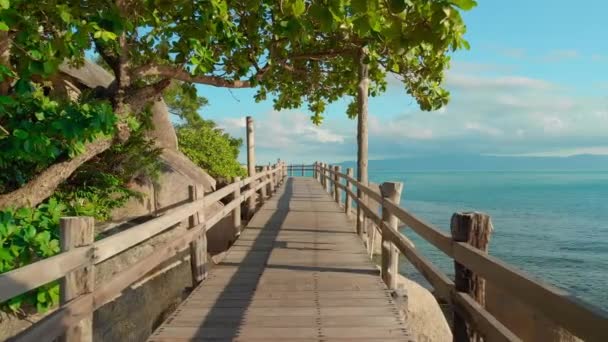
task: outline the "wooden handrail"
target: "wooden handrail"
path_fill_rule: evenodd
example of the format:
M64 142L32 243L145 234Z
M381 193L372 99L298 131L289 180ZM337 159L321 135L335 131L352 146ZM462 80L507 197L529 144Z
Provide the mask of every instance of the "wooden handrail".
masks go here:
M330 183L335 182L334 176L347 181L396 217L403 223L436 248L488 281L498 286L514 297L536 308L548 318L579 337L589 341L608 341L608 313L603 310L582 302L567 292L537 280L523 272L465 243L453 241L452 237L420 219L391 201L383 197L368 186L347 175L333 170L320 163L315 163L321 180ZM367 218L372 220L380 230L384 229L390 236L388 237L404 256L416 267L435 289L438 296L454 304L475 326L478 330L492 341L515 341L519 339L481 306L475 302L473 298L466 294L455 290L453 282L418 252L404 235L393 229L388 229L378 214L356 196L356 192L339 183L337 187L348 193L362 210Z
M0 302L4 301L32 290L42 285L63 277L77 269L87 266L91 267L119 254L161 233L198 212L210 206L241 188L256 182L255 186L242 192L210 217L169 241L157 246L152 253L115 275L108 281L89 293L78 296L13 338L19 341L36 341L53 339L64 333L66 329L78 323L82 318L121 295L122 291L167 260L186 248L191 242L211 228L257 192L268 187L271 191L286 176L284 163L279 163L267 171L260 172L251 177L245 178L207 195L200 199L189 202L167 211L158 217L119 233L95 242L92 246L78 247L57 255L5 273L0 274Z

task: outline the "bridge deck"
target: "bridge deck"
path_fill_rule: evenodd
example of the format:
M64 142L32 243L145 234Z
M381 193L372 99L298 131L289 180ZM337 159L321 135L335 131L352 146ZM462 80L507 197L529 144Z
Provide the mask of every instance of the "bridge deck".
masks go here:
M405 341L409 340L407 331L400 318L396 307L374 264L370 261L360 240L354 231L354 221L350 220L313 178L289 178L271 199L266 202L250 222L224 260L210 272L209 276L153 334L148 341Z

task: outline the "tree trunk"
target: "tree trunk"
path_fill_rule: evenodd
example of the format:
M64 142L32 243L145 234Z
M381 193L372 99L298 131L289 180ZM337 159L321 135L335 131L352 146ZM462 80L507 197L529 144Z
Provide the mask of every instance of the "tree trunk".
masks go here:
M112 146L112 139L102 139L85 145L85 151L72 159L54 164L45 170L19 189L6 194L0 195L0 208L13 207L36 206L46 199L51 196L58 186L67 179L73 172L90 159L103 152Z
M368 182L368 112L369 66L364 62L367 56L365 48L362 48L357 56L359 69L358 70L358 94L357 98L358 114L357 145L358 145L357 158L357 180L366 185ZM361 225L364 223L359 219L361 216L361 211L358 206L357 232L361 234L363 228ZM360 198L365 195L358 189L358 197ZM361 199L365 202L364 198Z

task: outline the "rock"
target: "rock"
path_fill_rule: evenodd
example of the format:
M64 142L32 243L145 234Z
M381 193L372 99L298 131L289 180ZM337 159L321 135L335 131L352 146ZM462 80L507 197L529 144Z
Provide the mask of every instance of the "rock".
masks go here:
M399 274L397 281L397 293L402 297L398 304L400 310L415 341L422 342L452 342L452 333L438 302L431 292L415 282Z
M152 122L154 122L154 129L146 134L155 141L157 145L166 149L170 149L174 151L178 151L178 142L175 129L170 120L168 109L163 99L161 99L154 103L151 109L152 115Z

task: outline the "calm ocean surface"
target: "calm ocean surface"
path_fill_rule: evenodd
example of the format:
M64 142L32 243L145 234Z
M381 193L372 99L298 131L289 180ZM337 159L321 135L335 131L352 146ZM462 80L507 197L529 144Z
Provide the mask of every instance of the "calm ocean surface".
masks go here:
M482 211L491 214L494 230L490 243L490 253L538 278L570 291L578 297L597 306L608 309L608 172L467 172L461 171L447 172L395 172L370 170L370 181L378 183L385 181L402 181L405 185L401 204L418 217L449 233L450 214L457 211ZM453 266L450 260L411 231L402 230L428 258L449 274L453 274ZM401 272L419 279L412 267L403 259Z

